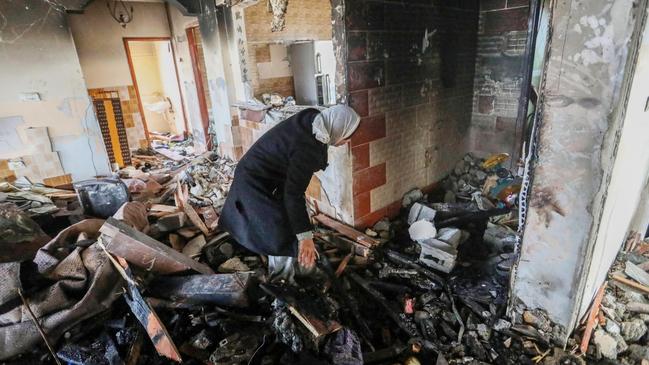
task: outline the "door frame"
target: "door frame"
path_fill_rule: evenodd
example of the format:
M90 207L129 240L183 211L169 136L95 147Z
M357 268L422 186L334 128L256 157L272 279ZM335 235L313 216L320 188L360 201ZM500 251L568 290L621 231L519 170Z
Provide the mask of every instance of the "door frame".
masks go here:
M209 112L207 106L207 101L205 97L205 88L199 64L200 61L197 52L197 42L193 32L195 30L200 31L198 24L186 28L186 33L194 78L197 90L197 95L201 117L201 122L205 136L207 148L209 151L212 147L212 141L209 137Z
M184 128L185 126L185 136L186 138L190 131L185 109L183 93L181 87L177 64L174 47L173 46L171 37L122 37L130 72L136 95L146 138L149 144L151 140L149 134L149 132L141 99L135 71L129 46L129 42L134 41L168 41L171 49L174 68L180 99Z

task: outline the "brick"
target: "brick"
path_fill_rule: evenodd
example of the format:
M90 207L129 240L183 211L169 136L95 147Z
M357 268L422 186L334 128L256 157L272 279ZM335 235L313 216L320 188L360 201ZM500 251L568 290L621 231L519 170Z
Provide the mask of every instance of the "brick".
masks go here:
M386 183L386 168L385 163L378 165L353 173L353 194L354 196L362 193L371 191L373 189Z
M368 90L366 90L350 93L349 99L349 103L350 107L356 111L360 115L358 116L364 117L369 115L368 94Z
M261 45L255 48L255 59L256 63L272 62L271 61L270 45L268 44L264 44L266 45Z
M366 215L370 213L370 193L369 191L354 196L354 217L361 217Z
M386 136L386 130L385 115L380 115L378 116L362 118L359 126L351 138L351 145L352 147L356 146L376 140L382 138Z
M501 117L500 116L496 118L496 122L495 127L497 131L509 131L513 132L515 130L516 124L516 118L513 118Z
M367 34L364 32L350 32L347 37L348 53L348 61L359 61L367 59Z
M494 110L494 106L495 98L493 95L479 95L477 96L478 100L478 112L482 114L492 114Z
M394 201L400 199L402 196L400 181L395 181L391 182L388 182L385 184L372 190L370 193L370 203L371 211L375 211L379 209L387 206Z
M380 139L369 144L369 165L372 166L388 161L388 159L394 159L400 156L402 138L402 134L395 134L381 139ZM388 172L391 170L388 166Z
M367 143L359 146L352 147L351 152L352 150L353 166L353 171L358 171L366 168L370 166L370 162L369 143Z
M479 129L486 130L491 130L495 129L496 116L483 115L479 114L474 114L471 119L471 125Z
M526 7L509 9L498 11L485 12L483 16L483 30L482 34L487 35L495 35L512 31L519 31L527 29L528 15L528 8Z
M367 39L367 53L368 59L373 60L383 60L397 54L393 52L391 45L395 42L391 41L397 36L393 34L386 32L373 32L368 34Z
M360 0L348 0L345 2L346 16L346 25L348 30L371 30L382 29L384 26L384 7L383 3L379 2Z
M349 90L351 91L379 87L385 83L385 74L383 62L354 62L348 64L348 76Z
M402 205L401 199L400 199L393 202L386 207L386 215L391 218L395 218L399 215L401 211Z
M276 32L270 32L270 26L272 17L272 13L268 11L268 1L260 1L253 5L247 7L243 10L244 14L246 37L249 42L257 42L284 41L288 39L311 39L322 40L331 39L332 35L331 12L331 5L330 1L315 0L302 0L298 1L289 1L285 19L286 19L284 30Z
M358 218L355 217L354 227L358 229L364 229L372 226L381 219L386 216L387 210L385 207L376 211L370 213L362 217Z
M402 107L401 99L402 91L402 85L394 85L392 86L387 86L371 89L368 92L368 105L369 115L375 115L399 109Z
M502 9L506 8L507 4L507 0L481 0L480 3L480 9L481 11L498 9Z

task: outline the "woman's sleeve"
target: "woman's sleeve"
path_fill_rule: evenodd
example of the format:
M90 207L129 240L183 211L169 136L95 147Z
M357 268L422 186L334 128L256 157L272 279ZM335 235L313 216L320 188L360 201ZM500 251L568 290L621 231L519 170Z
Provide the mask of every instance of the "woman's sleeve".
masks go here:
M311 231L313 227L308 216L306 208L305 193L313 174L321 168L320 158L314 153L309 153L307 149L301 151L298 147L291 157L284 189L283 199L292 232L296 235L304 232Z

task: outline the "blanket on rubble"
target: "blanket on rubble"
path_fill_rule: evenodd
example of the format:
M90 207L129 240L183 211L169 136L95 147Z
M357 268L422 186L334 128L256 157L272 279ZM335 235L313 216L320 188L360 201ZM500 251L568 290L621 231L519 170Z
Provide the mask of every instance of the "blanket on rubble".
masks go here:
M54 343L67 331L82 321L107 310L122 293L123 279L111 264L107 256L95 242L104 221L99 219L86 219L63 230L53 239L39 250L31 263L36 277L31 274L29 283L21 282L21 269L30 268L27 262L22 265L18 262L0 263L0 342L0 360L5 360L28 350L42 341L36 326L18 295L18 288L24 292L30 307L41 324L49 340ZM80 233L85 233L86 238L79 240Z

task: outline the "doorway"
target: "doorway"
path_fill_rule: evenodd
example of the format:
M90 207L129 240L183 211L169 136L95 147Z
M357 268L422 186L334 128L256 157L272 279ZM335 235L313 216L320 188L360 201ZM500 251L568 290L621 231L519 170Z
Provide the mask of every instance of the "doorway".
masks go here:
M161 37L159 38L124 38L124 44L131 74L140 110L142 111L142 120L148 140L156 139L183 138L189 134L188 122L185 114L173 48L169 37Z
M201 122L206 140L208 149L212 149L212 139L210 138L209 127L212 116L212 108L208 84L204 54L201 35L198 26L186 28L186 32L196 87L198 103L199 105Z

